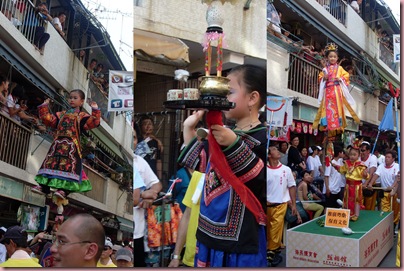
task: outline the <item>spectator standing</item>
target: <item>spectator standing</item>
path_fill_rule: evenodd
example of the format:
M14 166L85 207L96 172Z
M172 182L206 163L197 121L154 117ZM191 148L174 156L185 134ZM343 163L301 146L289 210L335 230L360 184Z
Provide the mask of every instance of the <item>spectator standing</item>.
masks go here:
M7 101L9 85L9 81L7 77L1 74L0 75L0 101L1 111L4 115L9 116L7 105Z
M51 22L53 18L50 16L45 2L40 2L36 7L34 12L27 13L23 24L25 28L26 27L35 27L34 40L34 48L40 52L40 54L43 54L44 47L50 37L49 33L46 33L44 28L40 23L36 17L36 13L41 19L42 20Z
M356 12L356 13L360 14L360 5L362 4L362 0L354 0L352 1L351 1L350 5Z
M60 12L57 17L56 17L52 19L52 23L59 34L63 37L65 37L65 34L63 30L63 26L66 19L66 14L64 12Z
M72 216L64 222L56 233L55 239L51 248L51 252L54 258L54 267L76 268L89 267L96 267L103 250L105 242L105 232L101 223L95 218L89 214L83 213Z
M313 146L309 147L309 156L307 159L307 168L311 173L315 181L316 180L320 178L321 171L320 173L321 164L319 159L317 159L319 150L318 150L317 146Z
M150 116L144 116L140 119L141 139L143 139L139 141L138 147L135 149L135 153L145 159L159 179L162 180L162 161L161 157L163 152L163 145L161 141L154 136L154 122Z
M0 243L4 244L6 248L8 257L10 257L6 261L0 264L0 267L41 267L38 262L31 258L27 251L28 244L27 239L27 233L22 227L18 226L14 226L9 228L8 229L1 240L0 238Z
M112 261L111 257L113 248L113 246L110 238L107 237L105 240L105 243L99 260L97 264L97 267L107 268L108 267L117 267Z
M297 178L302 178L301 174L305 169L306 171L306 164L300 153L298 149L299 142L299 137L297 136L293 136L291 142L291 144L288 151L288 164L287 162L288 167L290 167L292 171L297 171Z
M333 160L326 165L324 177L324 183L323 192L326 196L326 200L325 207L338 208L341 206L337 202L340 196L341 186L343 185L342 176L333 166L331 162L335 161L337 162L339 158L343 158L344 153L341 147L335 146L334 151L334 155Z
M282 140L279 144L279 149L281 156L280 161L283 165L287 165L288 163L288 150L289 146L287 142L283 141Z
M116 255L117 267L121 268L125 268L133 267L133 253L129 250L125 248L120 248L122 249L117 250Z
M145 258L146 258L145 249L145 243L144 238L146 226L145 213L147 208L151 207L152 203L156 199L158 194L161 190L162 186L159 180L147 162L140 156L135 154L134 157L134 174L133 195L134 205L133 210L134 230L133 239L134 237L133 245L134 267L146 267ZM134 131L134 148L136 149L138 141L137 139L136 128Z
M297 215L296 204L296 184L290 168L282 164L279 160L281 156L280 151L274 146L270 146L268 150L267 183L267 253L267 261L268 267L277 266L282 260L280 252L284 223L284 219L287 209L287 202L291 200L291 205L292 215ZM298 223L302 223L299 215L298 217Z

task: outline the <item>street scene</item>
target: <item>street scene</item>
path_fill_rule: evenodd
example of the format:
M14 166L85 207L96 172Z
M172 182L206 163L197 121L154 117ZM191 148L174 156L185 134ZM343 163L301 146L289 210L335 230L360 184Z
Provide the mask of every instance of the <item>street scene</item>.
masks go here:
M401 221L401 169L400 5L393 0L245 0L199 0L119 1L119 5L109 0L0 0L0 267L88 268L103 267L134 268L239 267L243 268L346 267L400 267Z

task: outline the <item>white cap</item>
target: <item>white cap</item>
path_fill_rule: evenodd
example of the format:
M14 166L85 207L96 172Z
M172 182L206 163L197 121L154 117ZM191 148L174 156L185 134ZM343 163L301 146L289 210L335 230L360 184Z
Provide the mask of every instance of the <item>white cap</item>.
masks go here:
M317 146L318 150L321 151L322 149L322 147L321 146Z
M113 245L110 238L108 236L105 241L105 246L107 246L111 248L112 250L113 246Z
M7 232L7 229L4 227L0 227L0 231L1 229L2 231Z

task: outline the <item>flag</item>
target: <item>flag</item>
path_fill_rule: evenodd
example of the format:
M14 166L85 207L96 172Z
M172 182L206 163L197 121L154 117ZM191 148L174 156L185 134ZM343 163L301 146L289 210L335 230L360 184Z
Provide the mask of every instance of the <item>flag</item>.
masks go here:
M394 57L393 62L400 62L400 35L393 35L393 50L394 48L393 55Z
M389 130L394 131L393 106L393 100L395 99L391 98L387 106L383 117L379 125L378 130L381 131L387 131Z

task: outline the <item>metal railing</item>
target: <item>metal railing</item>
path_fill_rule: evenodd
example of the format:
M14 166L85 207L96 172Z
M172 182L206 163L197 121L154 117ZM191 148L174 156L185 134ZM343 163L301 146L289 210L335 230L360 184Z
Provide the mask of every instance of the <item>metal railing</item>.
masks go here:
M379 57L394 73L398 74L398 66L399 62L397 63L394 62L394 56L391 50L381 43L379 43L379 49L380 49L379 53Z
M108 125L112 127L113 123L113 113L109 112L108 111L108 98L106 93L102 91L99 87L93 80L89 79L89 86L90 94L89 96L90 98L88 102L95 101L100 109L102 118Z
M294 54L290 54L290 62L288 70L289 71L288 82L288 88L292 90L314 98L318 98L318 88L319 90L318 76L321 71L321 68L306 60Z
M28 156L31 131L19 124L15 121L9 118L2 114L0 114L0 160L4 162L24 170L26 169L27 157Z
M27 0L2 0L1 3L1 11L10 21L26 38L26 39L32 43L34 43L36 27L40 26L44 27L46 23L35 11L35 6L31 1Z
M346 14L348 5L345 1L341 0L315 0L335 18L341 23L346 26Z

